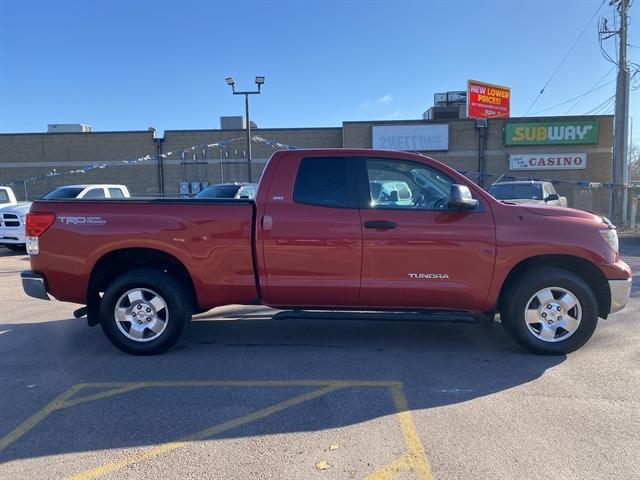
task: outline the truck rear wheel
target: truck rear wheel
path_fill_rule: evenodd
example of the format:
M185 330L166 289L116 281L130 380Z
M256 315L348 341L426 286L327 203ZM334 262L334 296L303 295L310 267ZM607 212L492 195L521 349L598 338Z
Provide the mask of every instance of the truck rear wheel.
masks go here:
M111 342L119 349L128 353L138 355L149 355L164 352L175 344L191 316L190 303L180 283L170 275L160 270L148 269L139 269L123 275L115 280L105 291L100 307L100 321L102 329Z
M578 349L590 339L596 327L598 319L596 298L592 290L584 280L575 274L559 268L543 268L527 272L515 280L513 285L505 293L501 308L501 320L506 331L521 345L534 353L556 355L569 353Z

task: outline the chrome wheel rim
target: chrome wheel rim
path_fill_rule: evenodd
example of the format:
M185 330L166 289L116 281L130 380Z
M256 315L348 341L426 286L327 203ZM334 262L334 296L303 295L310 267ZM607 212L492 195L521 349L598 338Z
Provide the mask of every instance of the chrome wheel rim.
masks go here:
M536 338L545 342L557 342L565 340L575 333L579 327L582 315L582 311L580 303L575 295L566 289L559 287L545 287L532 296L527 303L524 315L525 322L530 333Z
M124 293L116 303L114 314L117 327L124 336L136 342L148 342L156 339L164 333L169 320L169 314L166 302L160 295L152 290L144 288L135 288Z

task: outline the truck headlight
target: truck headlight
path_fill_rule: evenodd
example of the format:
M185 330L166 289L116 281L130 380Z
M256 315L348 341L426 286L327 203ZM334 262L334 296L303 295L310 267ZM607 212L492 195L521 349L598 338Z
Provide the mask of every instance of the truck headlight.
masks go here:
M619 249L619 242L616 228L610 228L605 230L600 230L600 234L603 238L616 253Z

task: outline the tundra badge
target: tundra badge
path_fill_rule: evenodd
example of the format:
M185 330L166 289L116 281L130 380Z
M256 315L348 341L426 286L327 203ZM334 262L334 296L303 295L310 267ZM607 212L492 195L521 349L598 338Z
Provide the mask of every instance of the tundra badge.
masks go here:
M413 279L449 279L449 278L448 274L438 273L408 273L408 276Z

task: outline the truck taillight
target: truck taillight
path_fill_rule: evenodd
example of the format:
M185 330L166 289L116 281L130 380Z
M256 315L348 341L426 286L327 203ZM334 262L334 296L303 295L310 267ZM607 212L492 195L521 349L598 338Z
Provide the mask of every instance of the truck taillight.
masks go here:
M55 219L55 213L28 213L26 217L26 236L33 237L39 237L43 233L54 223Z

